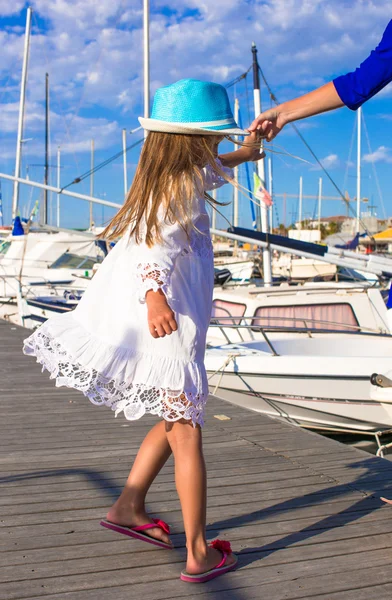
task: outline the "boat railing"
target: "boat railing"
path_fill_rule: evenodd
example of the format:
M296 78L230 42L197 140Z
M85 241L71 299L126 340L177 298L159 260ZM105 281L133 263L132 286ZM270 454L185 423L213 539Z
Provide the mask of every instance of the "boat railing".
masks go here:
M7 274L0 272L0 282L9 286L7 295L13 297L10 291L11 289L19 290L23 297L30 295L36 296L36 290L43 288L47 288L56 292L73 289L80 289L81 287L77 280L84 281L89 281L93 277L71 272L71 275L63 279L57 279L50 278L50 272L48 269L49 278L42 274L26 275L22 277L29 280L27 282L17 274ZM15 281L15 287L11 284Z
M333 321L310 318L298 317L273 317L267 316L263 317L255 315L249 316L245 315L241 316L237 316L230 314L228 310L219 306L219 311L227 312L227 316L216 316L211 318L210 327L218 328L229 344L233 343L229 336L229 330L236 330L241 342L245 342L242 332L247 331L251 334L256 332L262 335L274 355L278 355L272 343L268 337L268 333L302 333L312 337L316 334L330 334L337 333L371 335L390 335L389 333L359 325L354 325ZM265 319L263 320L274 321L274 324L262 325L256 322ZM294 322L293 326L284 325L281 321L285 322L290 321Z

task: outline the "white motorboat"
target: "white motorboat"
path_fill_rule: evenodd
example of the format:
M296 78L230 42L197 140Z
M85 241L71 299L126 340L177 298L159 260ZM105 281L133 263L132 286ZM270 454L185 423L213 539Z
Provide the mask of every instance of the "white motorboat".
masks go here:
M2 242L0 249L0 316L20 324L23 311L23 324L28 327L33 327L49 316L48 307L50 298L56 302L67 302L69 306L81 296L96 267L103 260L104 252L95 244L95 235L70 231L54 232L41 231L19 236L10 236ZM36 302L40 298L45 298L46 312L41 309ZM57 312L56 306L53 312Z
M228 269L231 274L231 281L248 282L252 277L254 270L255 266L253 260L245 260L239 259L231 258L226 260L222 259L214 259L214 266L219 269Z
M255 267L255 263L254 258L249 256L249 251L239 248L232 244L225 242L214 242L214 266L218 269L227 269L231 272L231 281L249 281L252 277Z
M372 399L370 378L373 373L390 371L392 352L392 337L389 333L387 310L380 289L367 285L322 283L299 286L282 285L271 289L254 289L215 290L213 323L209 331L206 362L212 392L229 401L302 426L334 431L373 432L392 428L392 398L385 400Z
M324 277L336 275L337 270L336 265L331 264L321 261L316 258L296 257L290 254L279 253L280 255L272 260L272 271L273 275L287 278L293 280L298 280L302 281L308 279L312 279L316 277Z

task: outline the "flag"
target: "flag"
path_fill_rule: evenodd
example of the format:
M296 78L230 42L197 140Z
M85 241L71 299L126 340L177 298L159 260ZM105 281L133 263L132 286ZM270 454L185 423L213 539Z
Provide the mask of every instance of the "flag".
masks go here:
M273 202L271 196L268 191L264 188L260 178L256 172L254 172L254 191L253 193L255 198L256 198L262 202L268 207L272 206Z

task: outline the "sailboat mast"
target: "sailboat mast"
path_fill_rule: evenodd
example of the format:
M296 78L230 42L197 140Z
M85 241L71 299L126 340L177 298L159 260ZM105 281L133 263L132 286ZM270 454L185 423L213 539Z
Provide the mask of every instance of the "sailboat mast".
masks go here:
M303 200L303 180L302 176L300 176L299 183L299 199L298 220L298 226L299 230L302 230L302 220Z
M94 139L91 139L91 154L90 158L91 164L90 187L90 196L93 197L94 195L94 174L95 152L95 146ZM93 204L94 203L90 202L89 219L89 227L91 231L92 229L94 224L93 209Z
M321 231L321 220L322 200L322 179L320 176L319 180L318 195L318 230Z
M143 58L144 80L144 117L149 119L150 113L150 68L149 45L149 0L143 0ZM145 138L148 132L144 129L144 136Z
M61 156L60 152L61 152L60 146L58 146L57 151L57 188L60 189L60 172L61 166L60 162L61 160ZM56 220L58 229L60 226L60 193L58 193L57 196L57 220Z
M360 220L361 198L361 130L362 112L362 108L360 107L357 112L357 192L356 190L357 198L357 203L356 226L356 233L360 233Z
M272 160L270 156L268 159L268 188L272 201L273 199L273 183L272 164ZM270 228L273 233L274 227L273 206L272 204L269 208Z
M234 227L238 227L239 221L238 223L239 209L239 191L237 186L239 178L239 168L237 165L234 169L234 178L236 185L234 188L233 211L233 223ZM239 120L239 101L237 96L234 101L234 119L237 124ZM234 150L237 150L237 145L234 143ZM238 136L235 136L235 139L238 140Z
M125 128L122 131L122 135L123 157L123 166L124 188L124 197L128 196L127 195L128 190L127 169L127 165L126 144L126 138L127 132Z
M254 98L254 108L256 118L261 112L260 80L259 73L259 69L257 55L257 50L256 46L254 42L252 42L252 58L253 76ZM264 158L256 163L257 172L261 180L264 187L265 187L265 175ZM262 212L262 208L256 206L257 213L256 218L257 222L256 229L263 231L264 229L262 219L263 219Z
M24 52L22 72L19 113L17 137L15 168L15 178L20 177L21 153L23 130L24 114L27 77L27 73L29 53L32 9L29 7L27 10L25 34L24 47ZM13 188L12 213L12 219L14 219L18 211L19 191L19 182L15 179Z
M3 208L2 197L2 193L1 180L0 182L0 225L1 227L4 226Z
M261 112L261 103L260 86L259 67L257 57L257 49L255 43L252 41L253 70L254 100L255 116L257 117ZM270 286L272 282L271 255L268 245L266 248L263 248L263 277L265 286ZM261 202L260 208L258 208L257 219L257 228L265 233L269 233L268 214L268 209L264 202ZM264 159L260 159L256 164L257 172L264 188L266 187L265 182L265 170Z
M48 184L49 158L49 76L46 72L45 79L45 153L44 176L44 185L47 186ZM48 224L48 190L44 188L43 224Z

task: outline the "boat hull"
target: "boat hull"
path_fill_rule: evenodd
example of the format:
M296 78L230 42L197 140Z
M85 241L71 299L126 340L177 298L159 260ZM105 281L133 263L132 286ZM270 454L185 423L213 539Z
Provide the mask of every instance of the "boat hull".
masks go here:
M373 432L392 428L392 398L377 399L370 381L371 373L386 371L392 360L392 340L386 337L368 336L351 337L350 347L343 335L336 343L336 356L294 355L283 355L273 356L264 352L256 352L246 345L228 348L224 353L222 347L207 351L206 362L211 392L231 402L256 411L303 426L333 431ZM285 348L293 347L299 342L286 340ZM338 354L340 340L341 350L348 352ZM312 348L312 340L308 340L308 347ZM363 356L367 351L370 356ZM376 348L379 355L375 355Z
M248 381L246 386L234 384L233 380L224 376L216 393L213 378L211 380L210 392L216 394L223 399L237 405L283 420L305 427L333 431L374 432L392 428L392 406L381 402L348 398L344 401L333 398L300 396L292 394L273 394L265 392L265 380L262 382ZM331 382L317 382L326 385ZM296 382L292 381L293 388ZM248 390L252 385L254 389Z

